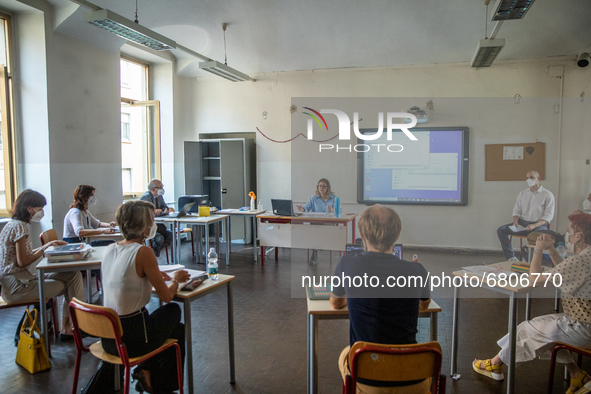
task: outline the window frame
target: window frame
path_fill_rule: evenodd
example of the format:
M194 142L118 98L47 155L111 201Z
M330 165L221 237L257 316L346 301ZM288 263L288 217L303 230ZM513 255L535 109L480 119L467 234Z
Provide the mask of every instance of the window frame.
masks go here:
M4 12L0 11L0 19L3 19L5 23L5 32L6 64L0 71L0 108L5 109L1 111L2 127L2 151L4 162L4 176L6 208L0 210L0 216L9 216L18 191L17 155L16 144L14 107L12 53L13 53L12 38L12 24L11 15Z

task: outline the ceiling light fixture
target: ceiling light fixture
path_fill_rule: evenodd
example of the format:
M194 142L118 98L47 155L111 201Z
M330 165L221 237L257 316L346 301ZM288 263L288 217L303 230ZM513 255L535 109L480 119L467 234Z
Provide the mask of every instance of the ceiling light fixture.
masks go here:
M166 50L176 48L176 42L165 37L147 28L142 26L137 22L132 21L107 9L99 9L101 10L92 11L84 13L84 21L109 31L120 37L155 50Z
M472 58L471 65L472 68L490 67L504 46L505 44L505 39L494 39L504 21L498 21L493 28L490 39L487 36L488 30L487 26L488 16L488 6L491 0L485 0L484 2L486 6L485 29L485 39L479 41L477 48Z
M200 69L204 70L234 82L246 81L251 80L249 76L238 71L228 66L227 64L226 41L225 32L227 28L227 23L223 23L222 26L224 41L224 46L225 64L213 60L199 63Z
M490 67L504 46L505 44L505 39L483 39L485 40L480 40L475 53L472 59L471 67L475 68L486 67Z
M523 19L528 10L530 9L535 0L498 0L494 6L491 20L495 21L514 20Z

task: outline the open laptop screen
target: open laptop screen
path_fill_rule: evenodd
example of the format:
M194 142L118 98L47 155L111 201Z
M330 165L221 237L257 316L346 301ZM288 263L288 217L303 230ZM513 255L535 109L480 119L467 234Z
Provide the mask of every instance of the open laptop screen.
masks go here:
M346 254L355 253L361 253L365 250L364 249L362 244L347 244L346 247ZM398 257L398 258L403 259L403 245L401 244L395 244L393 254Z

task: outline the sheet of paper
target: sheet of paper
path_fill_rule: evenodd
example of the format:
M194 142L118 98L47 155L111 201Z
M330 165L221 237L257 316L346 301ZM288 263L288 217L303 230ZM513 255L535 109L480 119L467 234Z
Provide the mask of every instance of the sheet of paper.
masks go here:
M159 270L162 272L167 272L176 271L180 269L185 269L185 266L183 265L178 264L174 265L159 265Z
M499 267L494 266L482 265L478 265L474 266L462 267L463 270L472 273L479 275L483 275L485 274L488 276L494 275L498 275L503 273L507 275L516 274L513 272L507 271Z
M524 147L522 146L504 146L503 149L503 160L523 160L524 156Z
M518 227L511 225L510 227L509 225L509 229L514 232L519 232L524 231L527 229L519 224Z

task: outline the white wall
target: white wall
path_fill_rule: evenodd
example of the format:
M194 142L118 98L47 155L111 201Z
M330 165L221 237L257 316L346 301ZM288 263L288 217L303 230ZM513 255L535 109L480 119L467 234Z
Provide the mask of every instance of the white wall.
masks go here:
M498 62L489 69L473 70L467 64L438 65L385 69L351 69L265 74L255 76L257 82L233 83L215 77L199 78L196 83L194 116L197 132L252 131L257 127L271 138L285 141L301 131L291 131L290 106L294 97L416 97L419 105L424 106L427 100L433 99L435 106L433 126L471 126L470 204L466 207L419 207L393 206L403 219L402 243L410 244L500 249L495 230L499 225L510 222L512 209L517 193L526 187L525 182L484 182L484 144L510 142L532 142L537 139L546 143L546 180L542 183L555 193L558 189L558 115L554 115L552 105L559 103L560 79L547 76L548 65L564 65L564 95L577 98L564 100L559 216L552 224L554 228L565 229L566 215L579 207L584 196L589 190L590 166L584 166L584 158L590 158L589 100L580 104L579 94L584 90L590 91L590 70L578 70L571 59L551 59L542 61ZM292 198L302 201L312 193L320 172L312 174L307 184L302 185L304 177L298 177L297 184L293 183L292 159L302 161L291 152L309 149L313 143L300 138L293 143L280 144L272 142L259 135L257 139L258 191L266 207L270 207L270 198ZM487 116L498 111L489 106L504 105L509 109L515 94L521 95L521 108L528 108L525 117L514 111L512 122L522 127L501 127L509 119ZM471 103L472 116L462 116L462 108L450 106L454 102L448 97L465 98L456 104ZM354 185L332 184L335 190L345 190L347 194L345 201L350 202ZM360 212L366 207L354 203L343 206L346 211ZM268 120L262 120L262 111L268 111Z

